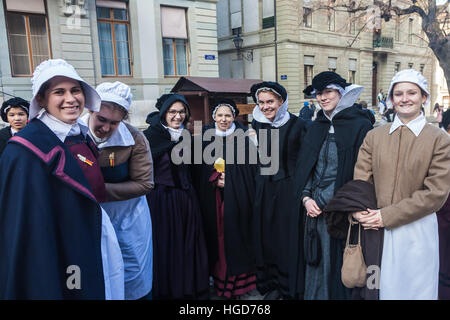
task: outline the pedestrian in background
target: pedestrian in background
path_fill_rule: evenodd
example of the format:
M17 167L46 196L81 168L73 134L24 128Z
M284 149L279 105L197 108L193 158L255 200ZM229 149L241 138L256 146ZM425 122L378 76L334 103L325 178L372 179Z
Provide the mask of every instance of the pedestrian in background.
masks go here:
M0 130L0 157L6 145L8 140L14 135L26 126L28 120L29 110L29 102L19 97L15 97L3 102L0 110L0 114L3 121L8 123L10 125Z

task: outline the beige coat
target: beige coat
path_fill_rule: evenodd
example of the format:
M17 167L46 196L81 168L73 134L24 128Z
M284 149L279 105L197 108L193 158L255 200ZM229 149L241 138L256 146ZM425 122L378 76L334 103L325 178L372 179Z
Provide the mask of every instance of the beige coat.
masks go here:
M142 132L130 125L126 123L125 124L136 143L132 146L124 147L120 146L114 147L108 147L101 150L98 160L101 167L105 167L110 165L109 155L114 151L114 161L115 165L119 165L129 160L129 180L124 182L116 183L105 183L107 195L107 201L120 201L138 197L146 194L150 192L154 185L153 174L153 162L148 141Z
M392 124L388 124L369 131L360 149L354 173L354 178L374 183L376 191L378 206L381 210L382 221L387 229L392 229L410 223L439 210L448 198L450 187L450 137L440 129L427 123L417 138L407 126L401 126L390 135L389 131Z

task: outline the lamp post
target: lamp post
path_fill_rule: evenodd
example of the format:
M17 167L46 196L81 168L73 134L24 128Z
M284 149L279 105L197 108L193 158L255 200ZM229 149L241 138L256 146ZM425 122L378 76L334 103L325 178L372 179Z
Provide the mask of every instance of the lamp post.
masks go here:
M253 50L247 51L246 55L243 55L242 52L243 39L240 35L239 32L232 40L236 49L237 49L237 55L239 60L243 58L247 60L252 62L253 60Z

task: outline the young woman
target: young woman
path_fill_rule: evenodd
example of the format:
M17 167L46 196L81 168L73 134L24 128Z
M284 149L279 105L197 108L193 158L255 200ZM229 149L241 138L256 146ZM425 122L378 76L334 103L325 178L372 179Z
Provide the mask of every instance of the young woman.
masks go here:
M87 135L88 128L80 124L79 117L85 107L93 111L99 111L100 98L93 88L80 78L73 67L62 59L43 61L34 72L32 80L33 97L30 104L30 123L10 140L0 160L0 203L2 203L0 231L2 239L0 243L0 299L123 299L123 263L115 232L107 215L98 204L105 194L104 182L95 156L96 148Z
M292 256L289 251L290 239L290 219L294 209L292 205L295 201L294 195L292 191L295 163L305 125L305 121L288 112L288 96L284 87L275 82L262 82L251 86L251 95L257 104L253 111L253 117L252 128L256 130L260 153L260 160L257 177L254 208L255 212L254 226L256 263L258 268L257 273L257 283L258 289L262 294L266 294L265 299L269 300L283 298L289 298L296 296L288 291L298 279L291 279L289 272ZM266 156L270 156L271 161L267 164L262 161Z
M3 103L0 110L0 114L3 121L9 123L9 126L4 128L0 130L0 157L6 145L8 140L14 135L26 126L28 120L29 108L29 103L25 100L21 98L17 97L8 100Z
M360 150L353 178L371 182L375 185L378 208L370 208L365 212L357 212L352 215L367 229L375 229L384 228L384 238L380 276L380 299L434 299L438 298L439 262L439 248L438 223L435 212L441 208L447 199L450 188L450 137L440 129L427 123L420 108L429 104L430 95L427 89L427 81L420 72L410 69L398 72L391 81L387 99L388 105L393 105L396 113L393 123L375 129L368 133Z
M338 73L326 71L319 74L313 78L312 84L304 90L305 94L315 96L322 110L318 112L317 118L308 129L299 154L295 177L297 200L301 205L291 225L305 229L304 243L306 268L305 276L304 299L344 299L349 298L350 293L343 285L340 278L344 240L331 237L327 230L328 221L322 213L324 208L340 187L353 178L353 171L359 148L366 134L372 127L369 115L366 111L359 108L355 103L364 88L360 86L347 83ZM293 254L303 249L294 246ZM296 239L295 243L302 244L301 239ZM315 252L310 252L310 248L316 248ZM306 212L304 218L302 212Z
M108 214L116 232L125 265L125 300L138 299L145 297L149 299L152 286L152 260L153 256L151 219L149 209L145 195L151 190L153 183L152 159L148 142L145 136L137 129L123 121L127 116L132 100L132 96L130 87L120 82L110 83L106 82L99 85L96 90L102 100L100 111L91 111L81 118L89 126L89 134L100 150L98 160L105 181L106 191L106 202L101 204Z
M160 112L148 117L150 125L144 132L150 144L154 165L155 178L154 176L155 187L147 197L152 218L154 251L154 267L153 298L158 299L203 299L208 297L208 268L207 253L197 196L192 184L191 167L188 163L176 164L171 158L172 149L182 141L181 137L184 127L189 120L190 112L187 102L183 96L176 94L165 94L157 100L156 107ZM184 132L191 139L188 130Z
M203 135L205 139L202 150L211 158L209 163L204 162L195 174L197 191L199 196L202 213L208 253L210 274L214 277L214 286L219 297L238 299L256 289L256 281L252 231L253 207L255 188L256 164L256 148L245 135L247 128L234 119L240 114L235 102L229 99L221 99L214 107L212 113L214 123L203 128ZM222 161L223 169L217 169L214 161ZM250 155L251 151L255 157L254 165L250 163Z

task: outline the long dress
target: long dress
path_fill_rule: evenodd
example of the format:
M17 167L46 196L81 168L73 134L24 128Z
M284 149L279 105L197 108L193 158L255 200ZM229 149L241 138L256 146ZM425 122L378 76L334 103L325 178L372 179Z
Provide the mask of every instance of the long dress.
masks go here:
M154 280L152 293L154 299L202 299L207 298L209 292L207 251L197 196L192 184L190 165L184 163L177 165L172 162L170 156L171 150L178 143L171 141L170 133L159 123L150 126L144 133L149 141L154 163L154 179L155 187L147 196L151 214L153 231L154 261L153 276Z
M291 227L308 228L310 223L316 224L321 243L321 260L318 266L306 265L305 280L304 288L298 287L294 289L300 292L304 291L304 299L347 299L350 295L350 291L345 288L340 279L340 269L342 265L342 255L345 242L346 232L336 238L329 235L326 217L323 213L316 218L306 217L306 213L301 203L301 199L305 196L313 198L322 210L338 189L353 178L353 171L359 148L366 134L373 127L366 111L352 105L345 108L335 114L331 121L324 115L323 111L319 111L316 119L307 131L302 147L299 153L299 157L296 167L295 190L298 209L291 222ZM303 245L300 239L291 238L291 244L292 255L301 250ZM301 261L296 262L298 267L292 266L291 273L301 266ZM306 248L309 243L305 243Z
M292 256L289 250L290 232L290 219L293 214L295 199L293 192L293 177L296 159L306 122L289 113L289 120L278 128L274 128L270 124L253 121L252 126L256 131L261 151L261 134L265 128L268 138L267 150L271 150L271 138L272 130L277 130L279 135L278 141L274 141L278 147L278 155L272 155L272 160L277 158L279 166L275 174L269 175L262 175L262 169L269 166L260 162L256 181L254 230L255 236L255 248L257 268L257 289L263 294L276 290L285 298L293 297L289 292L290 282L298 280L290 280L289 267ZM298 237L303 237L303 230L295 229L294 231Z
M203 150L213 143L220 141L223 146L222 150L213 150L211 155L216 159L221 158L225 160L225 187L222 189L213 184L217 181L218 175L212 164L204 164L196 166L195 183L197 191L202 200L200 204L207 243L210 273L214 279L214 284L218 296L224 296L230 298L242 295L256 288L255 259L252 233L253 208L255 189L256 163L250 164L248 154L252 146L256 149L246 137L243 147L239 146L236 140L230 135L226 137L215 135L212 142L204 141ZM238 164L238 152L246 152L244 163ZM227 159L227 148L234 148L234 159ZM235 122L237 129L247 130L240 123ZM204 132L209 129L215 130L214 124L204 127Z

